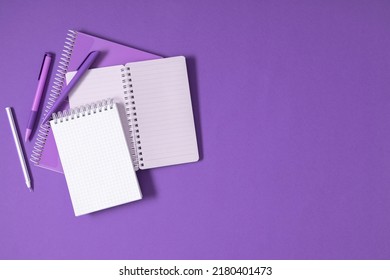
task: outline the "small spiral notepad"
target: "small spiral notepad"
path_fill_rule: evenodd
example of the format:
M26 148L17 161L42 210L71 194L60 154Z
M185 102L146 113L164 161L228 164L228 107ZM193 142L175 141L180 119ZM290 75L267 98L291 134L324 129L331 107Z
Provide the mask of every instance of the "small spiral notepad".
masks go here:
M52 128L64 171L70 194L75 214L77 216L93 212L126 203L141 199L142 196L134 169L128 145L119 115L117 106L112 100L95 103L53 115L53 119L50 123Z

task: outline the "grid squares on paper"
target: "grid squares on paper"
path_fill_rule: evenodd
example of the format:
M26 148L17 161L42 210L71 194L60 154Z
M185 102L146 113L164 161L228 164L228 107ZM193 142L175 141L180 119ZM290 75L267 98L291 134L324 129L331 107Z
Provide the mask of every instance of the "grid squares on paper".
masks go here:
M70 194L75 214L77 216L137 200L142 198L138 182L135 173L116 104L113 107L77 118L55 122L51 121L53 131L59 152Z

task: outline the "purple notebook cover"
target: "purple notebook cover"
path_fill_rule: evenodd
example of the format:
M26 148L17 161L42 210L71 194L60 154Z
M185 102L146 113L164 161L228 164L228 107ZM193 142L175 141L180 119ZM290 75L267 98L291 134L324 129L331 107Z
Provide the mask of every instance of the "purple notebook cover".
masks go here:
M93 68L109 66L121 64L125 64L129 62L133 62L160 58L160 56L142 51L90 35L80 32L70 31L70 36L75 38L67 41L75 44L72 47L66 42L63 57L69 57L69 62L67 71L76 71L78 67L89 53L97 50L101 52L101 53L97 61L93 64ZM37 166L58 172L63 173L63 171L52 131L49 129L47 135L43 135L46 139L43 144L36 139L34 150L30 158ZM66 101L59 110L63 110L69 107L68 103ZM39 153L38 160L36 150ZM56 68L60 68L59 64Z

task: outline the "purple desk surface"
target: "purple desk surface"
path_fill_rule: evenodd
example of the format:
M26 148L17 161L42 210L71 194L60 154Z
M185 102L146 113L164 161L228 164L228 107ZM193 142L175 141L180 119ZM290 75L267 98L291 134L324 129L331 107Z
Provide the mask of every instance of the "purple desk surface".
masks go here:
M1 49L0 56L0 126L1 130L0 197L0 259L390 259L390 3L383 1L212 1L119 1L99 1L94 5L75 1L51 1L31 2L7 1L1 5L0 18ZM78 218L74 216L64 176L31 165L36 192L30 193L25 186L4 108L14 106L21 135L23 135L30 111L42 57L45 51L55 52L58 61L68 29L75 29L165 56L185 55L188 59L188 67L201 159L199 163L142 171L138 174L144 197L142 201ZM28 154L32 147L31 143L25 146Z

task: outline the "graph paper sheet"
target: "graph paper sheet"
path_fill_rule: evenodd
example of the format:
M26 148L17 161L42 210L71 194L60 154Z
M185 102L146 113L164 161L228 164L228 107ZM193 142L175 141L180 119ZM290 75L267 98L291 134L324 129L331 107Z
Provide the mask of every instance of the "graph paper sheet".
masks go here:
M75 214L77 216L93 212L126 203L141 199L142 197L123 129L116 104L112 104L96 110L84 109L82 113L69 114L65 117L60 116L50 122L52 128L64 171L70 194Z

